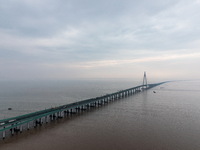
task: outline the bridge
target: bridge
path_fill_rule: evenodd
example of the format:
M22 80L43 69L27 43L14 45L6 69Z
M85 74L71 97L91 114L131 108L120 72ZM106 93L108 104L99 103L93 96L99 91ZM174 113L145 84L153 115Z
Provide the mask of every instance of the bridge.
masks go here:
M0 137L4 138L5 140L6 136L13 135L16 133L20 132L20 133L24 130L28 130L32 127L36 128L38 126L44 124L42 123L47 123L54 120L61 118L68 114L74 114L80 111L84 111L90 108L91 107L98 107L102 105L108 104L109 102L124 98L149 89L164 83L166 82L162 82L153 84L147 84L146 73L144 73L144 75L143 84L138 86L123 90L114 93L108 94L98 97L88 99L64 105L35 112L23 115L5 119L1 120L0 121Z

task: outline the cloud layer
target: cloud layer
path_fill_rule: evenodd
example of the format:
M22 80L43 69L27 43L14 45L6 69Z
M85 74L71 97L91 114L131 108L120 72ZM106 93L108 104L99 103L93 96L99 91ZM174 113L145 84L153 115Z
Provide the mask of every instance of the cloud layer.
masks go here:
M0 0L0 63L1 71L0 75L1 79L40 79L49 78L56 79L79 78L122 78L139 77L145 69L154 77L167 78L198 78L200 74L197 68L200 63L200 52L199 48L200 44L200 9L200 0L189 1L187 0L168 0L164 1L154 0L128 0L124 1L118 0L112 0L108 1L104 0L99 1L85 0L56 0L45 0L41 1L37 0L5 0L7 1Z

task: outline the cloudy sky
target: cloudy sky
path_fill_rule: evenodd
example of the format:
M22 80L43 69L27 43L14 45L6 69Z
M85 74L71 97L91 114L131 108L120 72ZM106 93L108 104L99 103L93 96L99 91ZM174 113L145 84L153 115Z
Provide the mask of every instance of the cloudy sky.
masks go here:
M149 78L172 79L195 79L200 78L200 0L0 0L0 80L43 79L101 78L140 78L145 70Z

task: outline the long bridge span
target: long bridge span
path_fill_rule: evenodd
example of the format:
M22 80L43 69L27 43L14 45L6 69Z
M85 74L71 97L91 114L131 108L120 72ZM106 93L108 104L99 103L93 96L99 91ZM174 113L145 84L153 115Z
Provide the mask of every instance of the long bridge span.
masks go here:
M66 114L73 114L79 111L83 111L90 108L91 107L97 107L101 105L104 105L110 102L115 100L124 98L149 89L164 83L166 82L162 82L154 84L148 84L143 82L143 85L141 85L109 94L104 95L99 97L92 98L68 104L59 106L54 108L51 108L31 113L6 119L0 120L0 135L4 140L8 135L13 135L18 132L22 133L21 132L26 129L28 130L32 127L37 127L38 125L42 125L43 123L47 123L51 121L55 120L59 118L63 118Z

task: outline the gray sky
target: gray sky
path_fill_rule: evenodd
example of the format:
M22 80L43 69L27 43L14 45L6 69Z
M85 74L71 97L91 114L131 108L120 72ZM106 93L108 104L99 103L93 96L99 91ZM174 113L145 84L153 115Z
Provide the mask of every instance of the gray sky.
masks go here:
M0 0L0 80L27 79L60 79L83 78L137 78L142 77L143 71L147 71L147 76L153 80L160 79L197 79L200 75L200 11L200 0Z

